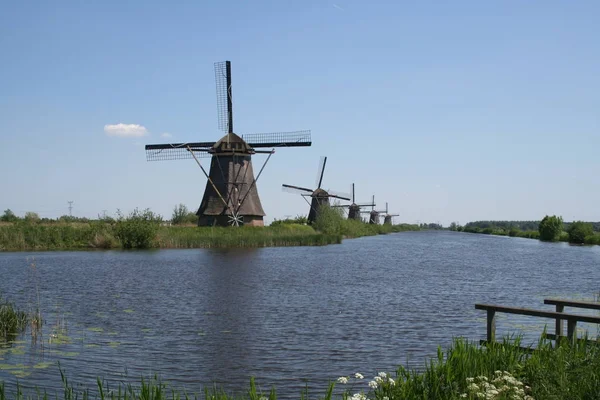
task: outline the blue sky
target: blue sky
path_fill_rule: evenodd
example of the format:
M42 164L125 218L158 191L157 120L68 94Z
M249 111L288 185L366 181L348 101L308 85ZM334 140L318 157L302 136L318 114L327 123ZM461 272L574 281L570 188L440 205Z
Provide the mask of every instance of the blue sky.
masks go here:
M320 155L329 156L323 186L346 192L355 181L358 201L368 201L373 193L379 206L387 201L402 222L465 222L481 219L539 219L546 214L560 214L566 219L600 220L598 173L600 136L600 3L595 1L481 1L423 2L328 0L297 1L157 2L145 1L65 2L3 2L0 11L0 211L9 208L20 214L30 210L51 218L68 213L68 200L74 201L73 215L93 217L102 212L148 207L169 218L175 204L182 203L195 210L200 202L206 181L193 160L146 162L143 144L218 139L213 62L232 60L235 131L243 133L312 129L313 147L277 150L257 184L268 220L309 212L302 197L280 191L282 182L310 187L314 182ZM142 137L109 136L105 125L137 124ZM256 171L265 157L254 157Z

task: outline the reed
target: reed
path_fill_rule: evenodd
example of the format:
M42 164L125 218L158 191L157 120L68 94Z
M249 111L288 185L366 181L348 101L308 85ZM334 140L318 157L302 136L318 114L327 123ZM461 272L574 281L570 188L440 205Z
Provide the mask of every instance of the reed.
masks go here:
M12 303L5 299L0 294L0 340L5 342L12 339L25 330L28 324L29 320L26 312L20 310Z

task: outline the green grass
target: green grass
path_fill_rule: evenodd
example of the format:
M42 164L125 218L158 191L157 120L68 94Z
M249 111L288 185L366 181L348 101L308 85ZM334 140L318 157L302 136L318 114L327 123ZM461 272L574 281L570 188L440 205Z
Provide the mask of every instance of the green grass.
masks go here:
M561 400L566 399L600 399L600 344L595 341L580 341L576 344L571 344L564 340L559 347L542 338L534 349L521 347L520 339L506 338L501 342L481 346L463 339L455 339L452 344L445 352L438 348L438 355L419 369L411 369L400 366L393 375L383 371L374 377L355 377L355 371L349 371L349 376L339 378L331 376L331 382L326 389L315 398L326 399L429 399L433 400L488 399L502 400L515 399ZM62 397L66 400L85 399L134 400L198 399L217 400L244 399L255 400L266 399L275 400L277 396L276 387L262 393L252 378L246 391L239 393L226 392L224 388L214 387L206 388L200 395L188 393L182 389L172 387L155 376L150 379L142 379L139 384L123 384L110 388L101 379L97 379L97 387L88 389L77 386L77 389L69 382L64 371L60 370L63 386ZM58 393L48 394L43 388L31 393L23 393L19 386L13 387L10 394L6 386L0 382L0 400L12 398L21 400L34 399L58 398ZM299 399L309 399L306 389L297 395Z
M242 227L238 228L218 227L163 227L159 230L157 240L158 248L249 248L279 246L311 246L341 243L341 235L321 233L306 225L286 224L273 227Z
M16 308L16 306L5 299L0 294L0 340L5 341L13 339L27 327L28 323L28 317L26 313Z
M160 226L157 221L138 212L120 220L110 222L96 221L71 223L65 222L51 224L20 222L0 225L0 251L82 250L89 249L150 248L248 248L282 246L316 246L341 243L342 239L419 229L414 225L371 225L356 221L350 221L337 214L312 226L287 223L264 227L254 227L246 226L238 228L182 226Z

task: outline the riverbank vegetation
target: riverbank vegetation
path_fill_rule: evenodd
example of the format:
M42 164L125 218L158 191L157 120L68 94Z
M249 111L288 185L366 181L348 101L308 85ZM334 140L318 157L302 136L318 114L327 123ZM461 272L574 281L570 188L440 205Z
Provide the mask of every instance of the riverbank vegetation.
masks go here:
M540 221L483 221L469 222L463 227L459 225L455 224L451 230L474 233L529 238L552 242L559 241L574 244L600 245L600 222L586 222L582 221L564 222L560 216L546 216Z
M324 393L317 397L309 396L308 388L297 394L299 399L319 398L324 399L364 400L423 399L450 400L467 399L476 400L490 399L494 400L517 399L528 400L539 399L597 399L600 392L600 344L595 341L580 341L574 345L565 340L557 346L542 338L534 349L523 348L519 339L504 338L503 342L481 345L458 338L445 352L439 347L437 357L424 364L424 368L412 369L400 365L394 373L375 372L371 374L349 371L347 376L333 377ZM65 400L86 399L94 398L116 400L204 399L209 400L247 399L252 400L268 399L273 400L277 399L277 387L262 393L252 378L246 393L228 393L225 388L206 388L203 394L192 394L183 388L171 386L155 376L138 384L121 384L117 387L110 388L99 378L95 388L85 388L68 382L65 371L59 367ZM33 393L24 393L21 387L9 387L0 382L0 399L39 399L41 395L59 398L59 394L38 388Z
M306 225L306 217L289 220L275 221L271 226L261 227L242 226L238 228L216 227L198 227L190 222L192 218L189 211L180 205L173 210L179 224L165 223L160 216L149 210L135 210L127 216L117 211L117 218L106 217L95 220L70 220L63 218L49 222L36 218L17 218L7 210L3 215L5 221L0 223L0 251L104 249L193 248L263 247L278 246L309 246L341 243L342 239L420 229L415 225L373 225L358 221L349 221L340 213L341 209L335 208L325 208L313 226Z

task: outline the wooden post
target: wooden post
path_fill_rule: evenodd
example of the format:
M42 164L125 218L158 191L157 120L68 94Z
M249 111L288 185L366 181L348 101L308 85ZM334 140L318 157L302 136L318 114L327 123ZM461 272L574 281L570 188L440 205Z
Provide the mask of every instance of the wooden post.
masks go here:
M557 318L555 322L555 330L556 342L560 341L560 337L563 336L563 320L558 318ZM561 312L561 314L564 310L564 305L560 304L556 304L556 312Z
M493 309L487 309L487 342L490 343L495 342L495 315L496 311Z
M577 321L573 319L569 319L567 325L567 336L570 341L575 342L577 338L577 334L576 329Z

